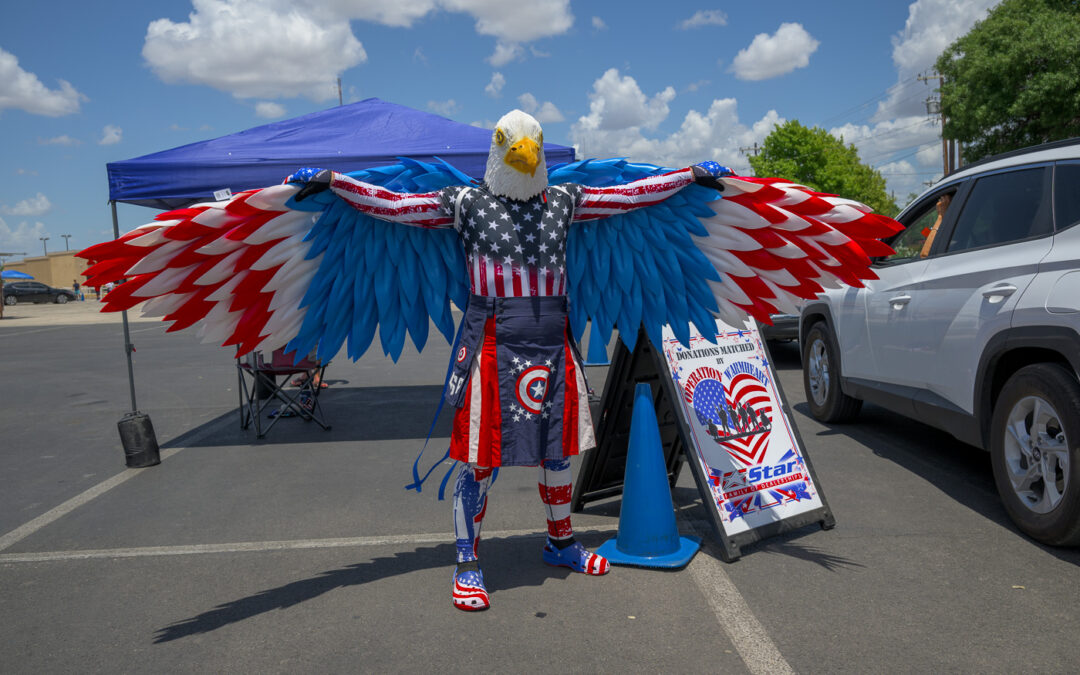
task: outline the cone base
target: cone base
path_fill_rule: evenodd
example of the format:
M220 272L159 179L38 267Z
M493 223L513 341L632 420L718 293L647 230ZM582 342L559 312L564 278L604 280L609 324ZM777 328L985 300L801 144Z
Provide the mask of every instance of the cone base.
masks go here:
M700 547L701 539L693 536L679 536L679 549L673 553L657 556L636 555L623 552L617 548L617 538L610 539L597 548L595 553L604 557L612 564L643 567L666 568L681 568L687 565Z

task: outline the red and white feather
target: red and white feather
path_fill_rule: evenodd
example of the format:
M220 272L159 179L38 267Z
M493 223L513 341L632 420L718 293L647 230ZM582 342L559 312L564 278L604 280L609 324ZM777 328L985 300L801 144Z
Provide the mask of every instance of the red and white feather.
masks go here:
M284 203L299 190L292 184L239 193L227 201L201 204L160 214L156 220L112 240L87 249L78 254L94 263L85 273L89 287L127 279L104 297L104 311L123 311L144 302L143 314L173 322L168 331L180 330L201 322L199 334L203 341L236 346L240 354L256 349L274 350L297 335L307 310L298 305L320 265L322 255L307 260L311 244L302 240L322 213L289 210Z
M770 314L781 312L798 313L797 304L841 283L861 288L862 281L876 278L870 267L872 257L891 254L893 250L879 240L901 230L897 221L873 212L865 205L855 201L813 191L807 187L779 179L731 176L720 179L725 187L722 198L708 203L716 215L701 220L709 233L708 237L693 237L695 243L720 273L722 282L709 282L720 309L719 316L730 322L740 322L744 313L767 323Z

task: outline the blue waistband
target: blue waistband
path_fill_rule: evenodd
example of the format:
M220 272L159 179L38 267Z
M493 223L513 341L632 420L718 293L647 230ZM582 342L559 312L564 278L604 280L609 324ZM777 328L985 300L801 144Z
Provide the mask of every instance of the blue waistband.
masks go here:
M565 314L567 310L567 296L497 297L475 295L470 295L467 312L477 312L490 316L502 315L507 316L528 316Z

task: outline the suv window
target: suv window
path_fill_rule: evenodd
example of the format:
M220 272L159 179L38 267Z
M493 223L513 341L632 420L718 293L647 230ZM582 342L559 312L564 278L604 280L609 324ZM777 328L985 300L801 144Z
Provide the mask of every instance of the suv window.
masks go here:
M895 252L891 255L879 258L877 262L893 264L926 257L929 253L933 240L955 193L955 189L937 194L918 207L915 213L903 219L908 223L906 228L889 242Z
M953 252L1006 243L1050 233L1052 227L1048 200L1044 199L1046 166L992 175L977 179L964 205L952 234L947 250Z
M1054 193L1056 224L1058 231L1080 222L1080 164L1058 164L1055 170Z

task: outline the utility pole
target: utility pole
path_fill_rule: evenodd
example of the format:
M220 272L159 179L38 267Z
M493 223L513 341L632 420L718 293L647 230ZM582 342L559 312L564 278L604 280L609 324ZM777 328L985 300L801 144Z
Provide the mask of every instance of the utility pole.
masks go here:
M69 251L68 243L69 245L69 239L73 236L69 234L62 234L61 237L65 239L65 251Z
M953 140L946 139L944 133L946 121L940 99L930 95L925 102L928 116L938 115L940 120L943 158L943 176L959 168L961 161L961 150L959 145ZM925 82L936 79L939 83L939 88L934 91L940 96L940 86L945 83L944 76L940 74L924 75L917 76L917 80Z
M39 237L39 241L40 239L43 243L43 246L44 254L47 258L47 245L46 243L49 239L49 237Z
M739 152L744 156L756 156L760 154L764 149L764 148L755 141L752 146L745 146L739 148Z

